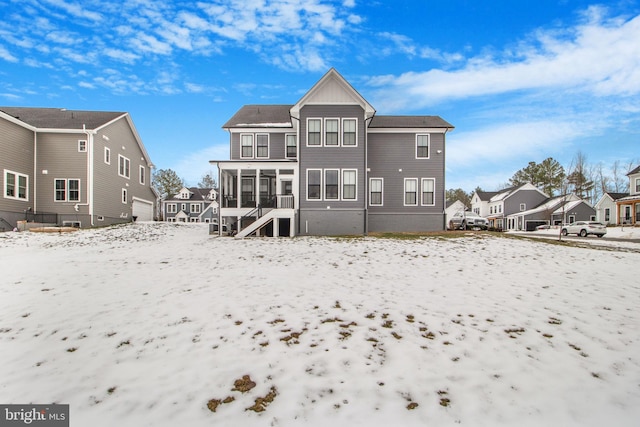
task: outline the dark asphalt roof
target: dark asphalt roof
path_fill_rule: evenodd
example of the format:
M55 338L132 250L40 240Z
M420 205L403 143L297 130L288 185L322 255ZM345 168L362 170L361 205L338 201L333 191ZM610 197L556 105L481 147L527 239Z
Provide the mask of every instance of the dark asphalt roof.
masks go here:
M0 107L1 111L31 126L42 129L83 129L83 124L86 129L95 129L127 113L124 112L114 112L71 110L56 108L5 107Z

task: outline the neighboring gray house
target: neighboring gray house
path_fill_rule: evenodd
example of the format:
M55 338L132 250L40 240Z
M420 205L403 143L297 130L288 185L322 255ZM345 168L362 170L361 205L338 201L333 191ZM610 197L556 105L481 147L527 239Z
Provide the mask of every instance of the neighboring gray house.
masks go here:
M539 205L531 209L511 214L506 217L507 230L528 231L534 231L538 225L559 225L581 220L596 220L596 212L594 208L586 202L574 194L570 194L563 196L558 196L553 198L549 198Z
M527 183L517 187L512 187L501 190L497 192L485 192L482 194L475 192L472 196L472 210L489 220L490 226L499 229L516 229L516 223L505 223L505 219L509 216L513 214L531 209L539 205L549 198L547 195L531 184ZM491 195L488 201L482 199L487 195Z
M629 196L629 193L625 193L605 192L595 205L596 213L596 221L600 222L605 225L616 224L619 217L616 201Z
M217 223L218 217L218 212L217 191L212 188L183 187L175 196L169 199L162 201L162 209L164 221L171 222L194 222Z
M153 220L157 196L151 185L151 170L153 166L129 114L124 112L82 111L48 108L0 107L0 187L3 193L0 199L0 230L14 227L22 220L86 227L105 225L132 221L134 217L140 220Z
M444 174L445 156L445 134L454 127L438 116L377 116L375 109L332 67L295 105L245 105L222 127L230 133L230 160L211 161L219 169L220 217L242 236L256 232L273 236L363 234L373 232L445 230Z

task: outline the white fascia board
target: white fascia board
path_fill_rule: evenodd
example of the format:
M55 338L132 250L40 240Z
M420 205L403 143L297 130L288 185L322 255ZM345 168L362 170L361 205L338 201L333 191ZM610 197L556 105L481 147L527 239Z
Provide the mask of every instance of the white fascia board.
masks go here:
M12 116L1 111L0 112L0 118L2 118L10 122L18 125L22 127L30 130L36 132L37 128L22 121Z

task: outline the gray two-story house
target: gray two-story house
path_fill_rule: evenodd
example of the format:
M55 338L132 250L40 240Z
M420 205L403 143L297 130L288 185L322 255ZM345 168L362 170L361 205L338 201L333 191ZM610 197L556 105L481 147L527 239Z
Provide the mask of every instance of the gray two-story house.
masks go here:
M218 215L217 191L213 188L183 187L177 194L172 197L162 201L162 209L164 222L194 222L217 223Z
M294 105L245 105L222 126L230 135L230 160L211 160L219 169L220 223L225 223L241 237L255 233L277 236L312 235L352 235L373 232L432 231L445 229L444 177L445 173L445 134L454 127L437 116L381 116L333 67Z
M0 199L0 229L14 228L19 221L33 221L80 227L98 226L131 221L135 218L142 220L153 220L157 196L151 185L151 172L153 165L129 114L124 112L83 111L49 108L0 107L0 187L3 193Z

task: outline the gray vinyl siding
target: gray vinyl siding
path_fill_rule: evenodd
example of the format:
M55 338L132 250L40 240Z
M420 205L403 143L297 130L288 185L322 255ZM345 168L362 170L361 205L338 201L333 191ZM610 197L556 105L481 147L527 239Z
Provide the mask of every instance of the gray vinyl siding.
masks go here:
M134 197L153 202L155 208L155 195L150 188L151 178L151 168L147 163L130 126L127 119L123 118L102 129L94 138L94 216L104 216L106 222L123 222L131 221L132 209L132 202ZM119 154L130 160L130 178L126 178L119 175ZM145 166L145 185L140 184L139 173L139 166ZM106 145L110 150L111 160L108 166L104 161L104 149ZM122 203L122 189L127 189L127 204ZM108 139L103 138L104 134Z
M87 166L88 152L78 152L78 140L87 140L87 134L59 133L38 133L37 148L38 152L36 169L38 173L37 185L38 203L38 211L75 215L85 213L89 210L75 212L74 205L87 203L87 192L88 188L87 175ZM80 183L80 200L71 202L67 201L61 202L55 202L55 179L78 179Z
M309 209L299 212L300 222L300 229L297 235L309 235L322 236L341 235L361 235L365 233L365 214L364 210L318 210Z
M532 209L544 202L548 198L536 190L520 190L513 194L513 196L506 198L504 202L504 209L503 216L520 213L520 204L525 203L525 210Z
M233 132L230 134L231 146L231 160L281 160L285 159L285 134L295 134L295 129L289 129L287 130L271 131L269 132L250 130L239 132ZM250 134L254 135L254 145L253 152L254 156L251 158L240 158L240 134ZM256 148L255 144L256 138L256 134L269 134L269 155L268 159L255 157Z
M300 181L300 209L359 209L364 210L366 205L366 183L365 160L366 132L364 120L364 110L359 106L315 106L304 106L301 111L299 143ZM327 200L307 201L307 169L353 169L357 171L357 192L355 201ZM314 146L310 147L306 146L307 118L357 118L357 146L337 147ZM324 175L323 177L322 192L324 196ZM342 187L342 181L340 177L340 187Z
M401 214L387 213L372 213L370 209L368 219L368 232L410 232L433 231L440 231L444 229L443 216L437 213L428 214L418 213Z
M15 220L24 219L24 210L30 207L33 209L35 196L33 191L34 181L33 177L34 165L34 132L30 130L6 120L0 118L0 190L2 193L0 196L0 217L15 227ZM5 198L5 175L4 170L8 170L28 176L27 200L18 200ZM0 229L4 228L0 223Z

